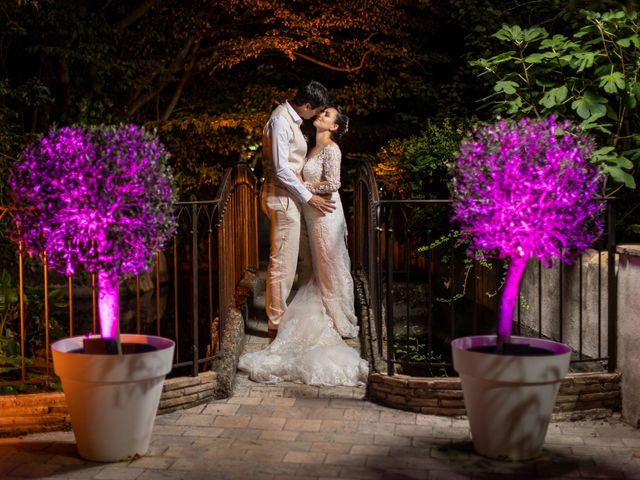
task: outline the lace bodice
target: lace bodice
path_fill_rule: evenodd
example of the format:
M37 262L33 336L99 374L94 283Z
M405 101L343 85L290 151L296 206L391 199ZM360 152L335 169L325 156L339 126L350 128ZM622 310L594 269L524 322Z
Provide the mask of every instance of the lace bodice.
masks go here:
M304 184L313 194L326 194L338 191L341 185L340 180L341 152L339 147L335 143L331 143L326 146L317 154L308 158L303 169Z

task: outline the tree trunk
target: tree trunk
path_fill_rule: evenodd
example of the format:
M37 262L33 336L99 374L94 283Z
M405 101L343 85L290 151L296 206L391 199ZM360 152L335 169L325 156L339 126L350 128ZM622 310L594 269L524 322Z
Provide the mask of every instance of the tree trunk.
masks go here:
M119 311L118 277L115 271L99 271L97 276L98 286L98 305L101 337L105 339L115 339L118 345L118 351L121 351L120 344Z
M512 327L513 315L516 303L518 299L520 281L527 265L527 260L524 258L511 258L504 286L504 290L500 299L499 310L498 335L497 345L499 350L502 345L508 342L512 332Z

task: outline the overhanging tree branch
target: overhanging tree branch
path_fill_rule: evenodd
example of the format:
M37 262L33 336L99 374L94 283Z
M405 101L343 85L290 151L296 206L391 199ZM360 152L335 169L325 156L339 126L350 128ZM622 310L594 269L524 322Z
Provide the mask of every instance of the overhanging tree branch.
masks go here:
M195 41L195 42L191 51L189 62L185 67L181 78L167 107L166 108L164 113L161 118L161 121L167 121L174 109L193 70L200 43L199 39Z
M297 52L293 52L293 55L328 69L334 71L342 72L347 73L352 73L360 70L364 67L365 61L367 56L375 50L371 49L364 53L358 65L351 67L343 67L335 66L319 60L307 55Z
M128 15L121 19L114 25L113 29L116 31L120 31L124 30L130 26L138 20L145 14L159 3L159 0L145 0L131 11Z
M160 81L155 87L145 93L141 93L147 82L145 82L137 89L135 94L127 109L127 114L132 115L154 98L168 85L170 79L165 79L164 81ZM172 73L178 72L180 69L184 68L184 66L195 41L199 45L199 40L191 36L176 57L168 67L168 71ZM157 76L157 71L153 71L147 80L149 84L153 78Z

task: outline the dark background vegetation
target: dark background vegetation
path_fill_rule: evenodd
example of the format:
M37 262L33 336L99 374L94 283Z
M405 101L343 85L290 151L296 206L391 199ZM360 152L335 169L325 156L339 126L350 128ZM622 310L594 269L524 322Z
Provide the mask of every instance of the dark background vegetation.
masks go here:
M352 129L342 148L350 155L375 155L390 139L402 139L421 133L428 120L487 118L491 112L478 110L479 100L492 90L491 82L476 76L467 62L491 54L495 39L491 36L502 24L543 25L551 32L561 32L571 23L580 7L598 10L631 6L633 2L560 0L336 0L330 1L268 0L2 0L0 8L0 179L29 140L57 124L133 122L156 128L173 153L174 168L179 177L183 197L210 195L225 166L240 160L255 162L259 156L261 129L271 109L309 79L317 79L329 87L336 102L344 106L352 117Z
M260 175L261 130L272 109L311 78L328 86L336 103L343 106L351 118L349 135L344 139L343 187L348 195L349 177L357 158L372 162L381 181L384 195L400 198L448 198L447 167L465 130L475 121L492 119L496 111L481 107L494 91L496 79L482 74L468 62L497 55L504 47L493 35L503 24L544 27L550 34L576 32L582 8L597 11L625 8L637 10L636 1L588 0L57 0L0 0L0 205L7 203L6 174L27 144L52 127L73 124L91 124L131 122L157 130L171 152L181 198L212 198L225 167L240 161L250 162ZM0 373L18 371L20 361L15 323L18 317L16 280L7 272L15 272L16 248L0 240ZM639 204L636 191L624 190L625 215L617 239L637 242L640 220L629 214ZM439 237L434 222L451 235L447 211L438 216L409 218L413 225L430 226L411 244L414 249ZM41 295L27 291L27 316L36 322L33 338L44 328ZM626 128L634 133L639 125L637 111ZM30 352L42 352L43 344L28 340ZM56 338L61 328L56 322L48 327ZM0 227L4 231L10 220L6 217ZM638 168L631 173L638 179Z

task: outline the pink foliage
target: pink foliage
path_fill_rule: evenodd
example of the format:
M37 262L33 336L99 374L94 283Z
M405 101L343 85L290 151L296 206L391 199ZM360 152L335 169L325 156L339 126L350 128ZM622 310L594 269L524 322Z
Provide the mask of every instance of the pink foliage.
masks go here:
M49 266L64 274L73 274L78 266L83 266L93 273L99 270L114 272L118 275L135 274L147 269L152 256L173 234L175 227L173 204L172 176L166 162L169 154L156 137L133 125L118 127L66 127L53 131L25 149L23 156L11 173L9 183L12 202L20 207L16 217L19 230L16 236L30 254L41 255L46 250Z
M460 225L462 232L471 242L471 252L502 258L538 258L548 266L554 258L568 262L588 248L602 232L602 222L599 215L603 209L603 202L597 197L602 187L603 177L587 158L594 147L593 142L574 125L566 121L561 123L551 117L545 120L522 119L518 122L507 120L479 127L469 133L463 141L456 161L451 168L454 218Z
M605 205L597 196L602 189L603 177L588 159L594 145L591 139L582 133L578 127L568 122L558 122L553 116L548 119L499 120L496 124L481 125L467 134L461 145L456 162L451 166L454 220L458 222L464 238L470 242L469 252L474 256L509 259L509 267L500 304L498 332L499 343L506 341L510 335L520 280L529 259L538 258L548 267L554 258L569 263L589 247L602 232L603 224L600 215Z
M72 275L80 265L98 275L101 334L107 338L118 338L118 280L120 276L136 274L148 269L154 255L175 232L176 223L173 208L172 176L167 164L168 152L154 135L133 125L116 127L65 127L53 131L25 149L23 156L9 176L10 196L17 207L15 239L20 242L29 254L42 256L45 252L48 266L65 275Z

